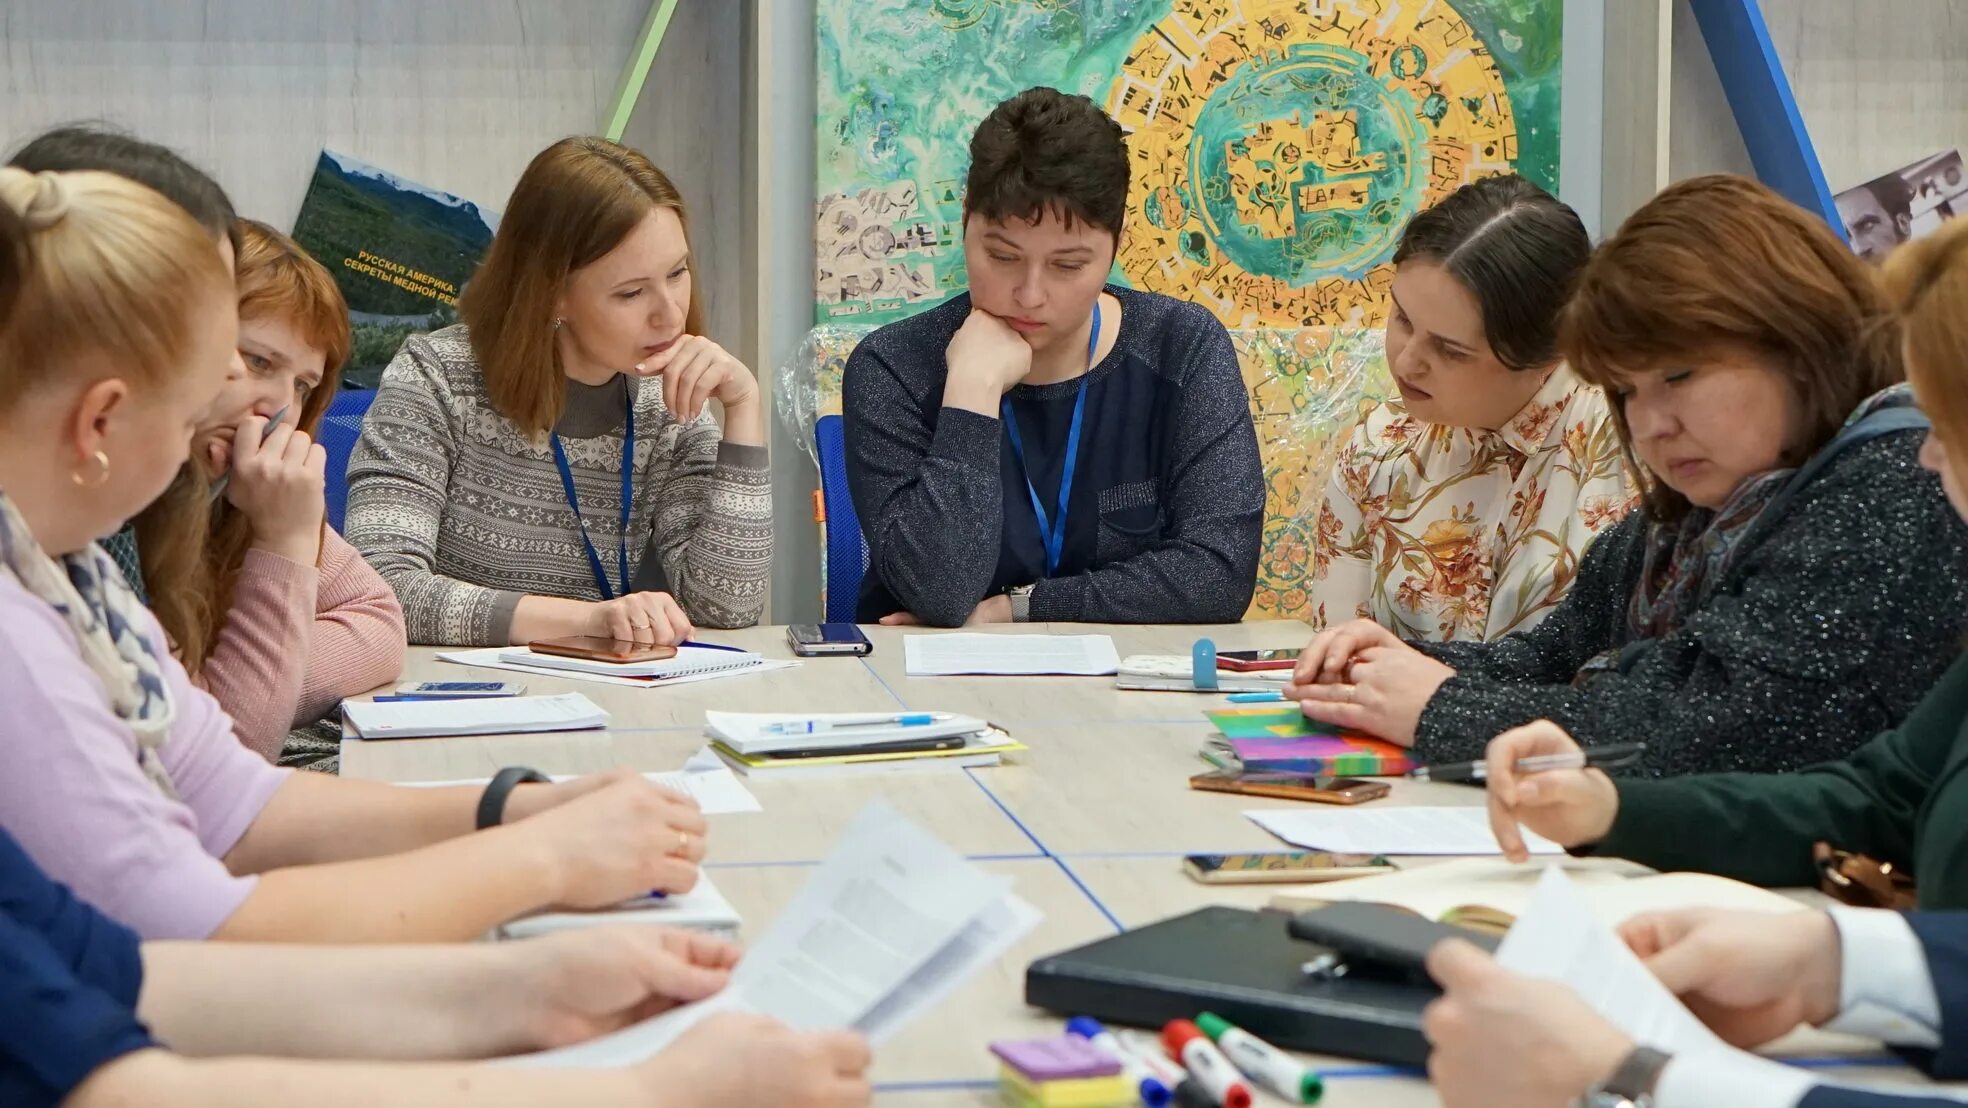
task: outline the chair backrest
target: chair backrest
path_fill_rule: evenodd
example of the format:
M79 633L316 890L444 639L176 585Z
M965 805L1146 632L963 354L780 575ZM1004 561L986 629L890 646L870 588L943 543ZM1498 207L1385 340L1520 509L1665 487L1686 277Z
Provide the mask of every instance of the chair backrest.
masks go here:
M376 395L376 389L345 389L338 392L321 422L317 437L327 456L326 479L326 511L328 524L340 532L343 528L347 497L347 465L360 433L365 415Z
M868 565L869 552L848 490L843 420L840 415L826 415L816 421L814 434L825 519L824 563L824 621L854 623L861 585Z

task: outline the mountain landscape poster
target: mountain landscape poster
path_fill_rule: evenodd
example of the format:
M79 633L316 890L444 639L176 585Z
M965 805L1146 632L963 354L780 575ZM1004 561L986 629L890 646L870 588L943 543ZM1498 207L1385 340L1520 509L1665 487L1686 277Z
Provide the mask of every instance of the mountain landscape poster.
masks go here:
M457 295L489 246L498 217L468 200L418 184L346 155L323 149L294 227L293 237L333 274L349 305L354 334L351 357L344 372L343 387L372 388L406 336L454 323Z

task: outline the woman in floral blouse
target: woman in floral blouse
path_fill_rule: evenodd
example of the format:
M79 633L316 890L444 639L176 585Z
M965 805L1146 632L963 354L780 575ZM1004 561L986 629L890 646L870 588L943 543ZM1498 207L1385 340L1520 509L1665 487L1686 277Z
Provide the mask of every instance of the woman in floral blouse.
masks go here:
M1636 502L1605 395L1576 376L1557 356L1555 320L1591 249L1586 230L1573 210L1519 176L1474 181L1411 220L1396 251L1386 355L1399 395L1372 407L1340 451L1319 520L1312 577L1314 627L1365 616L1405 639L1486 641L1534 625L1557 603L1576 576L1582 551L1598 532L1620 520Z

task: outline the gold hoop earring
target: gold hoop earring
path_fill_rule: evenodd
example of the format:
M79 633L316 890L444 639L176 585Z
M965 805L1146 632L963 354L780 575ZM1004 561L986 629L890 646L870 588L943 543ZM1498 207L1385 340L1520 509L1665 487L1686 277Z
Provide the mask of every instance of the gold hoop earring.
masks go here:
M105 452L99 450L94 453L94 459L100 469L100 474L94 482L87 481L80 472L71 472L71 478L78 487L91 489L100 487L106 483L110 476L110 461Z

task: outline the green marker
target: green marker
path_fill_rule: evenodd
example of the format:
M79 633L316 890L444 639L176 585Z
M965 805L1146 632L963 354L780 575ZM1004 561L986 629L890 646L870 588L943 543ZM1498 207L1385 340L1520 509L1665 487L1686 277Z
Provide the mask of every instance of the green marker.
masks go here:
M1269 1091L1295 1103L1316 1104L1323 1095L1323 1081L1316 1072L1265 1041L1233 1025L1214 1013L1204 1012L1197 1016L1196 1024L1246 1076Z

